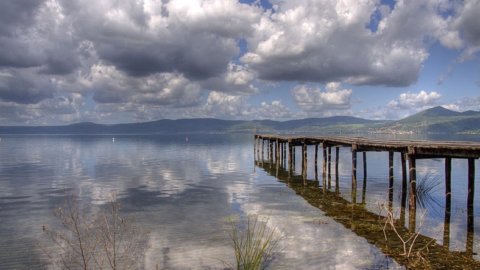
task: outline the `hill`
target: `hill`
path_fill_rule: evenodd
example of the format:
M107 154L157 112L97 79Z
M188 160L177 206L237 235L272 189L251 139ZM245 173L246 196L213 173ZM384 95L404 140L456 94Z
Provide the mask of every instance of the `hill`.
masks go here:
M258 132L281 132L285 133L306 132L320 132L325 133L341 131L348 132L362 130L366 131L370 126L377 124L386 122L384 121L375 121L347 116L335 116L337 117L317 118L313 118L285 121L261 120L226 120L206 118L186 119L171 120L167 119L149 122L107 125L97 124L89 122L85 122L62 126L0 126L0 134L151 134L184 133L219 133Z
M441 107L434 107L397 121L377 121L348 116L339 116L320 118L312 118L284 121L262 120L226 120L207 118L185 119L172 120L166 119L148 122L107 125L86 122L60 126L0 126L0 134L161 134L194 133L285 133L346 134L387 133L395 134L404 133L448 133L452 134L459 133L480 134L480 112L475 111L457 112Z
M394 133L402 133L406 132L411 133L446 133L457 134L461 133L480 134L480 112L476 111L472 111L458 112L446 109L440 106L438 106L420 112L400 120L389 123L378 129L377 132Z

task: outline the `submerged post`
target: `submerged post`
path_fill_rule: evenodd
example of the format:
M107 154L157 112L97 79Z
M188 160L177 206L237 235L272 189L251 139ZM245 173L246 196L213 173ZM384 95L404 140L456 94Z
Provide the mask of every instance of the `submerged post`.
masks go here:
M319 143L315 144L315 151L314 164L315 176L315 180L319 181L318 180L318 144Z
M328 146L328 151L327 149L328 155L328 162L327 160L328 168L328 189L332 188L331 187L331 148L332 147Z
M366 151L365 151L361 154L363 154L363 172L364 180L366 180L367 176L367 166Z
M334 149L336 150L335 167L335 190L336 194L339 194L339 148L338 146Z
M389 151L389 207L390 211L392 211L393 203L393 193L394 171L394 166L393 161L394 153L393 151Z
M303 148L302 146L303 154L303 166L302 170L303 178L306 179L307 173L307 166L308 168L307 164L308 160L307 162L307 146L306 142L303 142Z
M353 144L351 149L352 153L352 203L356 203L356 199L357 183L357 145L355 144Z
M467 233L466 248L466 252L469 256L473 256L474 229L474 201L475 185L474 187L475 181L474 182L475 174L475 158L468 158L468 186L467 209Z
M326 144L324 143L322 143L323 155L323 164L322 177L324 178L326 177L327 163L327 153Z
M414 147L409 147L409 153L407 157L408 158L409 168L409 229L411 232L415 232L416 222L416 160L414 155L415 151Z
M449 238L450 233L450 229L451 209L451 157L450 159L449 157L445 159L445 206L444 221L443 242L443 246L447 248L448 249L449 248L450 236Z

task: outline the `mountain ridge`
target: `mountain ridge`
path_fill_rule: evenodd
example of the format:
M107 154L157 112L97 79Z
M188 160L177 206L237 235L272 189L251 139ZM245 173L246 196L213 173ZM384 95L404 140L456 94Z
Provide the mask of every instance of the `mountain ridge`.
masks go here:
M229 120L212 118L170 119L161 119L153 121L133 123L107 124L99 124L92 122L80 122L67 125L45 126L0 126L0 134L152 134L175 133L236 133L240 132L307 133L337 134L382 133L463 133L480 134L480 112L474 111L456 112L443 107L437 106L419 112L399 120L372 120L350 116L337 116L318 118L310 118L280 121L266 119L262 120Z

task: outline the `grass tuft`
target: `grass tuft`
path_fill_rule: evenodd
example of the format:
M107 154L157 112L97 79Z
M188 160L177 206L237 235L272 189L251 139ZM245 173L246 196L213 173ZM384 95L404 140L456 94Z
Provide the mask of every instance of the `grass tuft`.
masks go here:
M267 223L268 220L261 220L256 216L247 216L246 228L242 230L236 222L231 221L231 230L230 235L235 253L236 263L236 269L247 270L265 269L265 268L273 257L273 253L278 244L279 240L276 233L276 228L272 229L268 228Z

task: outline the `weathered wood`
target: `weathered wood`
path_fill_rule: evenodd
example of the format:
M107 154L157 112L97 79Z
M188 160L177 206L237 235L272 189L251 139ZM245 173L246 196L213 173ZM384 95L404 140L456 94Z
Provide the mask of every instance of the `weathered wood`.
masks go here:
M330 190L331 186L331 147L329 146L327 150L327 166L328 182L328 187Z
M394 162L393 164L394 153L393 151L389 151L389 192L389 207L390 211L392 211L393 203L393 193L394 175Z
M315 176L315 180L318 181L318 144L315 144L315 149L314 166Z
M356 203L357 182L357 153L355 145L353 145L352 148L352 203Z
M414 156L408 154L407 159L408 157L409 169L409 230L413 232L415 231L416 223L416 161Z
M335 190L336 194L339 194L339 147L336 147L335 150L336 150L335 167Z
M467 230L466 249L466 253L473 257L474 228L474 195L475 189L474 191L475 179L475 159L471 158L468 161L468 184L467 207Z
M304 177L305 180L307 175L308 161L307 156L308 151L307 144L303 144L303 161L304 159L303 168L303 173L302 173Z
M261 153L261 158L263 161L264 157L264 141L265 141L262 137L262 143L261 141L262 146Z
M361 153L363 154L363 174L365 180L367 177L367 163L366 152Z
M292 167L293 151L292 146L289 142L288 147L288 170L289 172L292 171Z
M350 147L355 144L357 147L357 151L389 151L407 153L411 155L415 155L416 159L437 157L442 158L448 157L455 158L480 158L480 142L462 142L440 141L412 141L384 140L337 136L331 137L326 136L318 137L314 137L296 136L294 137L274 135L254 135L258 138L267 139L277 139L290 142L294 145L301 145L305 143L309 145L324 143L329 145ZM408 152L409 147L413 151Z
M323 167L322 174L325 179L327 167L327 151L326 147L328 147L324 144L322 144L323 152Z

